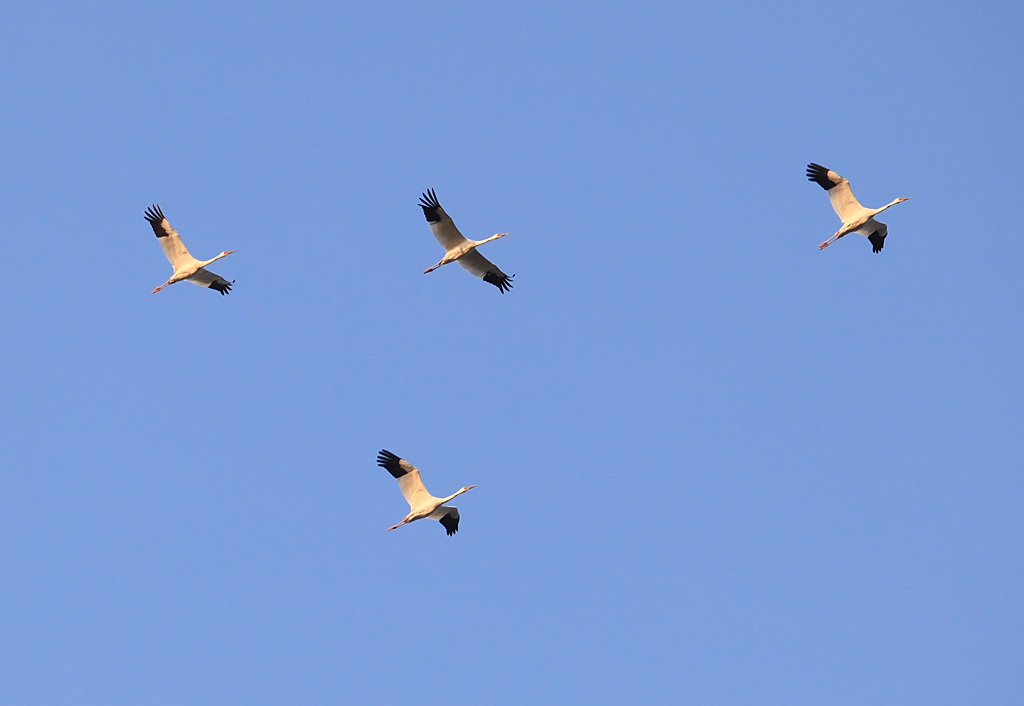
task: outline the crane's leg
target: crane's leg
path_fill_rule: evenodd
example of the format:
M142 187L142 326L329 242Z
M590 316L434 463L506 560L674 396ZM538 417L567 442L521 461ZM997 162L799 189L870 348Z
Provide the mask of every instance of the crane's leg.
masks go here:
M444 264L446 263L443 260L433 266L430 267L424 271L424 275L425 274L429 273L435 270Z
M172 283L169 281L163 284L152 290L152 293L156 293L160 291L164 288L170 285Z
M401 522L391 527L389 527L387 531L389 532L405 524L410 520L404 518Z
M819 251L827 247L839 238L841 238L843 234L837 233L819 245Z

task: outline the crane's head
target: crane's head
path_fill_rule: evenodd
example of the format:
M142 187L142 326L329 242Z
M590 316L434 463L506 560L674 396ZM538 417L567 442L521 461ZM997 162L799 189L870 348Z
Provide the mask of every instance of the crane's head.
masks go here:
M913 197L901 197L897 199L896 198L897 203L900 203L907 200L909 200Z
M224 257L234 253L238 251L236 250L233 250L229 251L223 251L220 255L220 257Z
M478 486L474 485L472 486L465 486L460 490L460 494L474 488Z

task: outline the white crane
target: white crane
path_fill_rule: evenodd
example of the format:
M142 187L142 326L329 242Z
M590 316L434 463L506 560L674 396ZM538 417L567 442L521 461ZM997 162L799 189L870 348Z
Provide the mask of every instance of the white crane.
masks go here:
M407 523L426 518L438 520L451 537L457 532L460 518L457 508L445 504L464 492L476 487L475 485L463 487L452 495L444 498L436 498L427 491L421 479L419 470L410 463L387 450L380 450L377 459L378 465L386 469L398 482L401 490L410 507L410 511L403 520L386 531L391 531Z
M430 189L421 196L420 205L435 237L446 250L444 257L435 265L424 271L425 274L453 261L458 261L467 271L489 283L495 285L503 293L512 288L512 276L507 275L476 250L478 247L486 243L508 235L508 233L499 233L480 241L471 240L464 237L440 205L433 189Z
M218 275L205 269L206 266L237 251L225 251L210 260L200 261L194 258L185 246L176 230L172 228L159 206L155 204L146 209L145 218L151 225L166 256L174 270L172 276L163 284L155 288L153 294L172 284L186 279L195 284L215 290L224 295L229 292L233 283Z
M874 219L876 215L893 206L909 199L910 197L898 198L880 208L872 209L862 206L853 194L848 180L827 168L815 163L809 163L806 172L808 180L816 182L827 191L833 208L843 223L841 227L832 237L819 245L819 250L823 249L836 240L849 233L858 233L867 237L876 253L882 250L887 233L887 225Z

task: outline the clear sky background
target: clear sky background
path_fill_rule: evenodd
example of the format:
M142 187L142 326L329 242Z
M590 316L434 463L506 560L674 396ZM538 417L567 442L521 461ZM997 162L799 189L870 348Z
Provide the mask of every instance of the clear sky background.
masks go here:
M1021 173L1024 150L1023 7L1018 3L711 3L549 3L19 3L0 12L2 191L0 506L0 702L14 704L426 703L975 704L1019 702L1024 689L1024 546ZM452 265L421 275L443 255L416 202L429 186L468 238L511 232L483 252L516 280L506 295ZM803 175L811 160L844 174L868 207L913 196L882 216L891 231L881 255L856 234L818 252L839 224L822 189ZM374 460L385 447L415 463L436 496L478 484L458 501L463 524L453 539L431 520L384 532L408 511L395 482ZM150 294L172 273L142 212L158 202L197 258L238 248L212 269L237 283L228 297L184 283Z

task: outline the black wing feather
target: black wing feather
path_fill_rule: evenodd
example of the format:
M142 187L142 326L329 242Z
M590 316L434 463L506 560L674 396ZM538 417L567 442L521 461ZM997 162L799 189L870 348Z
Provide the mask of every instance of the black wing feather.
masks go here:
M511 279L516 275L509 276L489 270L484 274L483 279L486 282L498 287L501 292L504 293L510 290L513 286Z
M441 218L437 210L441 208L434 189L429 189L422 194L419 204L423 210L426 219L428 223L435 223L440 222Z
M401 477L408 472L400 465L401 458L389 451L385 450L381 450L378 455L377 460L378 465L384 468L396 479Z
M220 282L214 281L208 287L219 292L223 296L230 292L231 288L235 281L227 282L228 281Z
M808 180L816 182L827 191L837 186L839 182L832 181L828 176L828 168L815 163L810 163L807 167L806 173Z
M458 532L459 517L452 513L448 513L439 519L439 522L444 526L448 536L452 536Z
M168 235L160 226L165 217L159 205L158 204L154 204L146 209L144 218L151 224L157 237L164 237Z
M882 250L887 233L882 234L882 229L879 229L869 235L868 239L872 245L874 253L878 253Z

